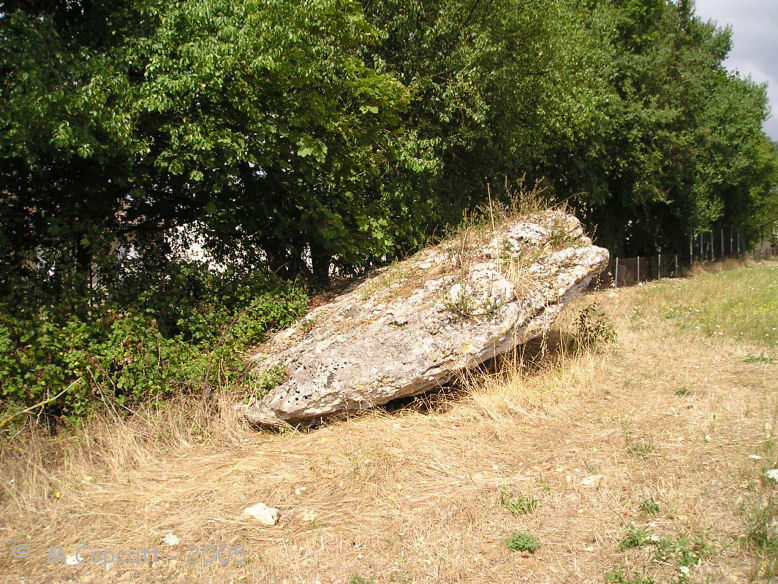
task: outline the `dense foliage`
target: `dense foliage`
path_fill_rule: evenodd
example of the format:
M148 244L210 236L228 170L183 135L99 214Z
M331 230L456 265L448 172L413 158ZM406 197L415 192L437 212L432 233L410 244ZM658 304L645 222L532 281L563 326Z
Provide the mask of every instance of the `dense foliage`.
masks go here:
M44 402L66 388L61 398L47 404L47 412L77 420L96 406L117 404L123 407L186 392L210 392L214 389L234 389L248 396L262 394L270 380L250 372L245 360L248 348L263 341L267 331L287 326L305 311L307 299L301 290L278 284L272 286L256 277L242 281L231 274L211 274L200 266L180 263L169 267L170 275L162 281L152 284L130 304L119 304L107 298L96 308L81 314L53 304L36 307L0 303L0 376L3 380L0 396L17 407L23 404Z
M602 243L619 253L640 254L680 249L689 231L721 226L740 229L755 238L774 232L778 221L778 153L760 128L767 114L766 88L726 71L722 64L731 46L730 32L698 19L691 0L308 0L82 0L56 1L2 0L0 4L0 330L3 397L16 404L39 401L75 379L83 379L84 405L99 388L112 387L112 395L137 397L212 381L212 350L227 350L221 333L234 320L263 306L277 314L256 317L255 333L232 335L245 345L267 326L277 326L301 311L301 299L276 281L302 277L313 288L325 285L332 267L351 275L414 249L490 194L499 201L515 180L544 181L549 198L570 201ZM193 238L208 250L212 265L187 262L179 252Z

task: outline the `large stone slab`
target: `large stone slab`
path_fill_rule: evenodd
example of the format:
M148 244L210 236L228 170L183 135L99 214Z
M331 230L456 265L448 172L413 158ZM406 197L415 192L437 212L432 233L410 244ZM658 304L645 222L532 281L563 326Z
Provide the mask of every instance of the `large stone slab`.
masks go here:
M285 380L245 410L247 421L260 425L281 425L323 416L337 411L369 408L402 397L422 393L453 380L457 375L546 332L562 308L606 267L609 257L606 249L593 246L575 217L554 210L470 231L382 270L353 287L332 302L315 309L293 327L276 334L252 356L258 371L283 368Z

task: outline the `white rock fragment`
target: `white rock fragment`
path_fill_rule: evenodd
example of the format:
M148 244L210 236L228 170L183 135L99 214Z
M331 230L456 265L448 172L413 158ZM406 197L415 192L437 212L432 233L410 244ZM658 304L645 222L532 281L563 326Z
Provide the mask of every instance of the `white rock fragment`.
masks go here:
M778 469L770 469L765 472L766 477L775 481L778 482Z
M280 513L278 509L270 507L263 503L258 503L243 510L242 515L246 517L252 517L262 524L268 526L272 526L277 524L280 517Z
M162 540L165 544L172 546L176 546L180 543L180 539L176 535L172 533L169 533L163 537Z
M69 554L71 555L67 555L65 560L65 564L71 566L77 565L82 562L79 561L79 556L76 554ZM83 561L83 558L80 559Z
M317 520L317 516L315 512L314 511L309 509L305 511L302 515L302 520L308 522L314 522Z
M595 487L599 485L602 481L604 479L604 475L599 474L597 475L593 475L585 477L581 481L581 485L588 488Z
M762 459L762 457L761 456L754 454L752 454L748 456L748 458L757 461Z

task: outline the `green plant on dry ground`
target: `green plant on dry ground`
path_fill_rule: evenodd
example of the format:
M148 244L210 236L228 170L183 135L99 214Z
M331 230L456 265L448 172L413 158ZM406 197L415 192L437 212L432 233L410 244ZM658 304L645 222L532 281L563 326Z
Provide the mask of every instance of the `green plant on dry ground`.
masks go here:
M778 501L776 501L776 488L778 484L778 468L770 468L762 467L757 482L755 479L753 489L744 500L741 506L741 512L744 534L743 543L757 555L751 571L751 577L760 580L771 580L778 576ZM766 455L770 455L774 449L771 439L767 439L763 445L761 452Z
M604 582L607 584L655 584L654 579L646 575L633 570L630 577L623 567L620 567L613 571L606 573L604 577Z
M646 575L649 568L656 565L673 565L677 583L688 583L694 568L700 563L703 558L713 555L722 547L709 539L704 534L691 537L684 534L679 534L675 536L663 536L655 535L649 529L630 524L627 528L624 536L621 540L619 546L622 551L650 547L651 551L646 565L643 566L641 575L634 571L631 579L626 576L623 567L605 574L605 583L652 582L651 578Z
M535 511L540 501L532 495L525 496L521 494L514 497L510 488L505 486L499 488L500 496L500 505L509 510L512 514L516 516L529 513Z
M647 497L641 501L640 508L643 512L650 515L654 515L660 513L661 509L660 503L656 500L650 497Z
M600 307L597 301L581 310L577 318L573 339L574 346L586 349L599 349L608 344L613 343L616 339L616 331L611 318Z
M627 453L633 456L638 458L643 459L647 458L650 454L654 452L654 447L651 443L647 442L637 442L639 443L630 444L627 448Z
M539 544L538 539L530 534L522 532L516 532L506 539L506 545L513 551L533 553L537 551Z

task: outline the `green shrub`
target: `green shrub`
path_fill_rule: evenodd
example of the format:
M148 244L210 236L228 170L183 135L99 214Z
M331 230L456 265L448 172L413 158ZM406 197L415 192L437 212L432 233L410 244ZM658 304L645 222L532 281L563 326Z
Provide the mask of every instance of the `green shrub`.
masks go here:
M115 400L120 403L137 403L178 393L224 388L242 383L248 374L244 359L247 348L262 341L267 331L288 325L305 312L307 299L300 290L260 278L235 284L220 276L201 270L197 294L186 288L175 294L168 284L154 285L126 305L106 302L90 308L83 317L63 305L51 304L35 308L0 305L0 377L4 380L0 389L0 419L48 399L72 384L72 388L59 399L45 405L44 413L76 420L107 400ZM188 270L187 278L195 278L195 274Z
M516 551L534 553L539 546L538 539L529 534L521 532L517 532L506 539L506 544L512 551Z

